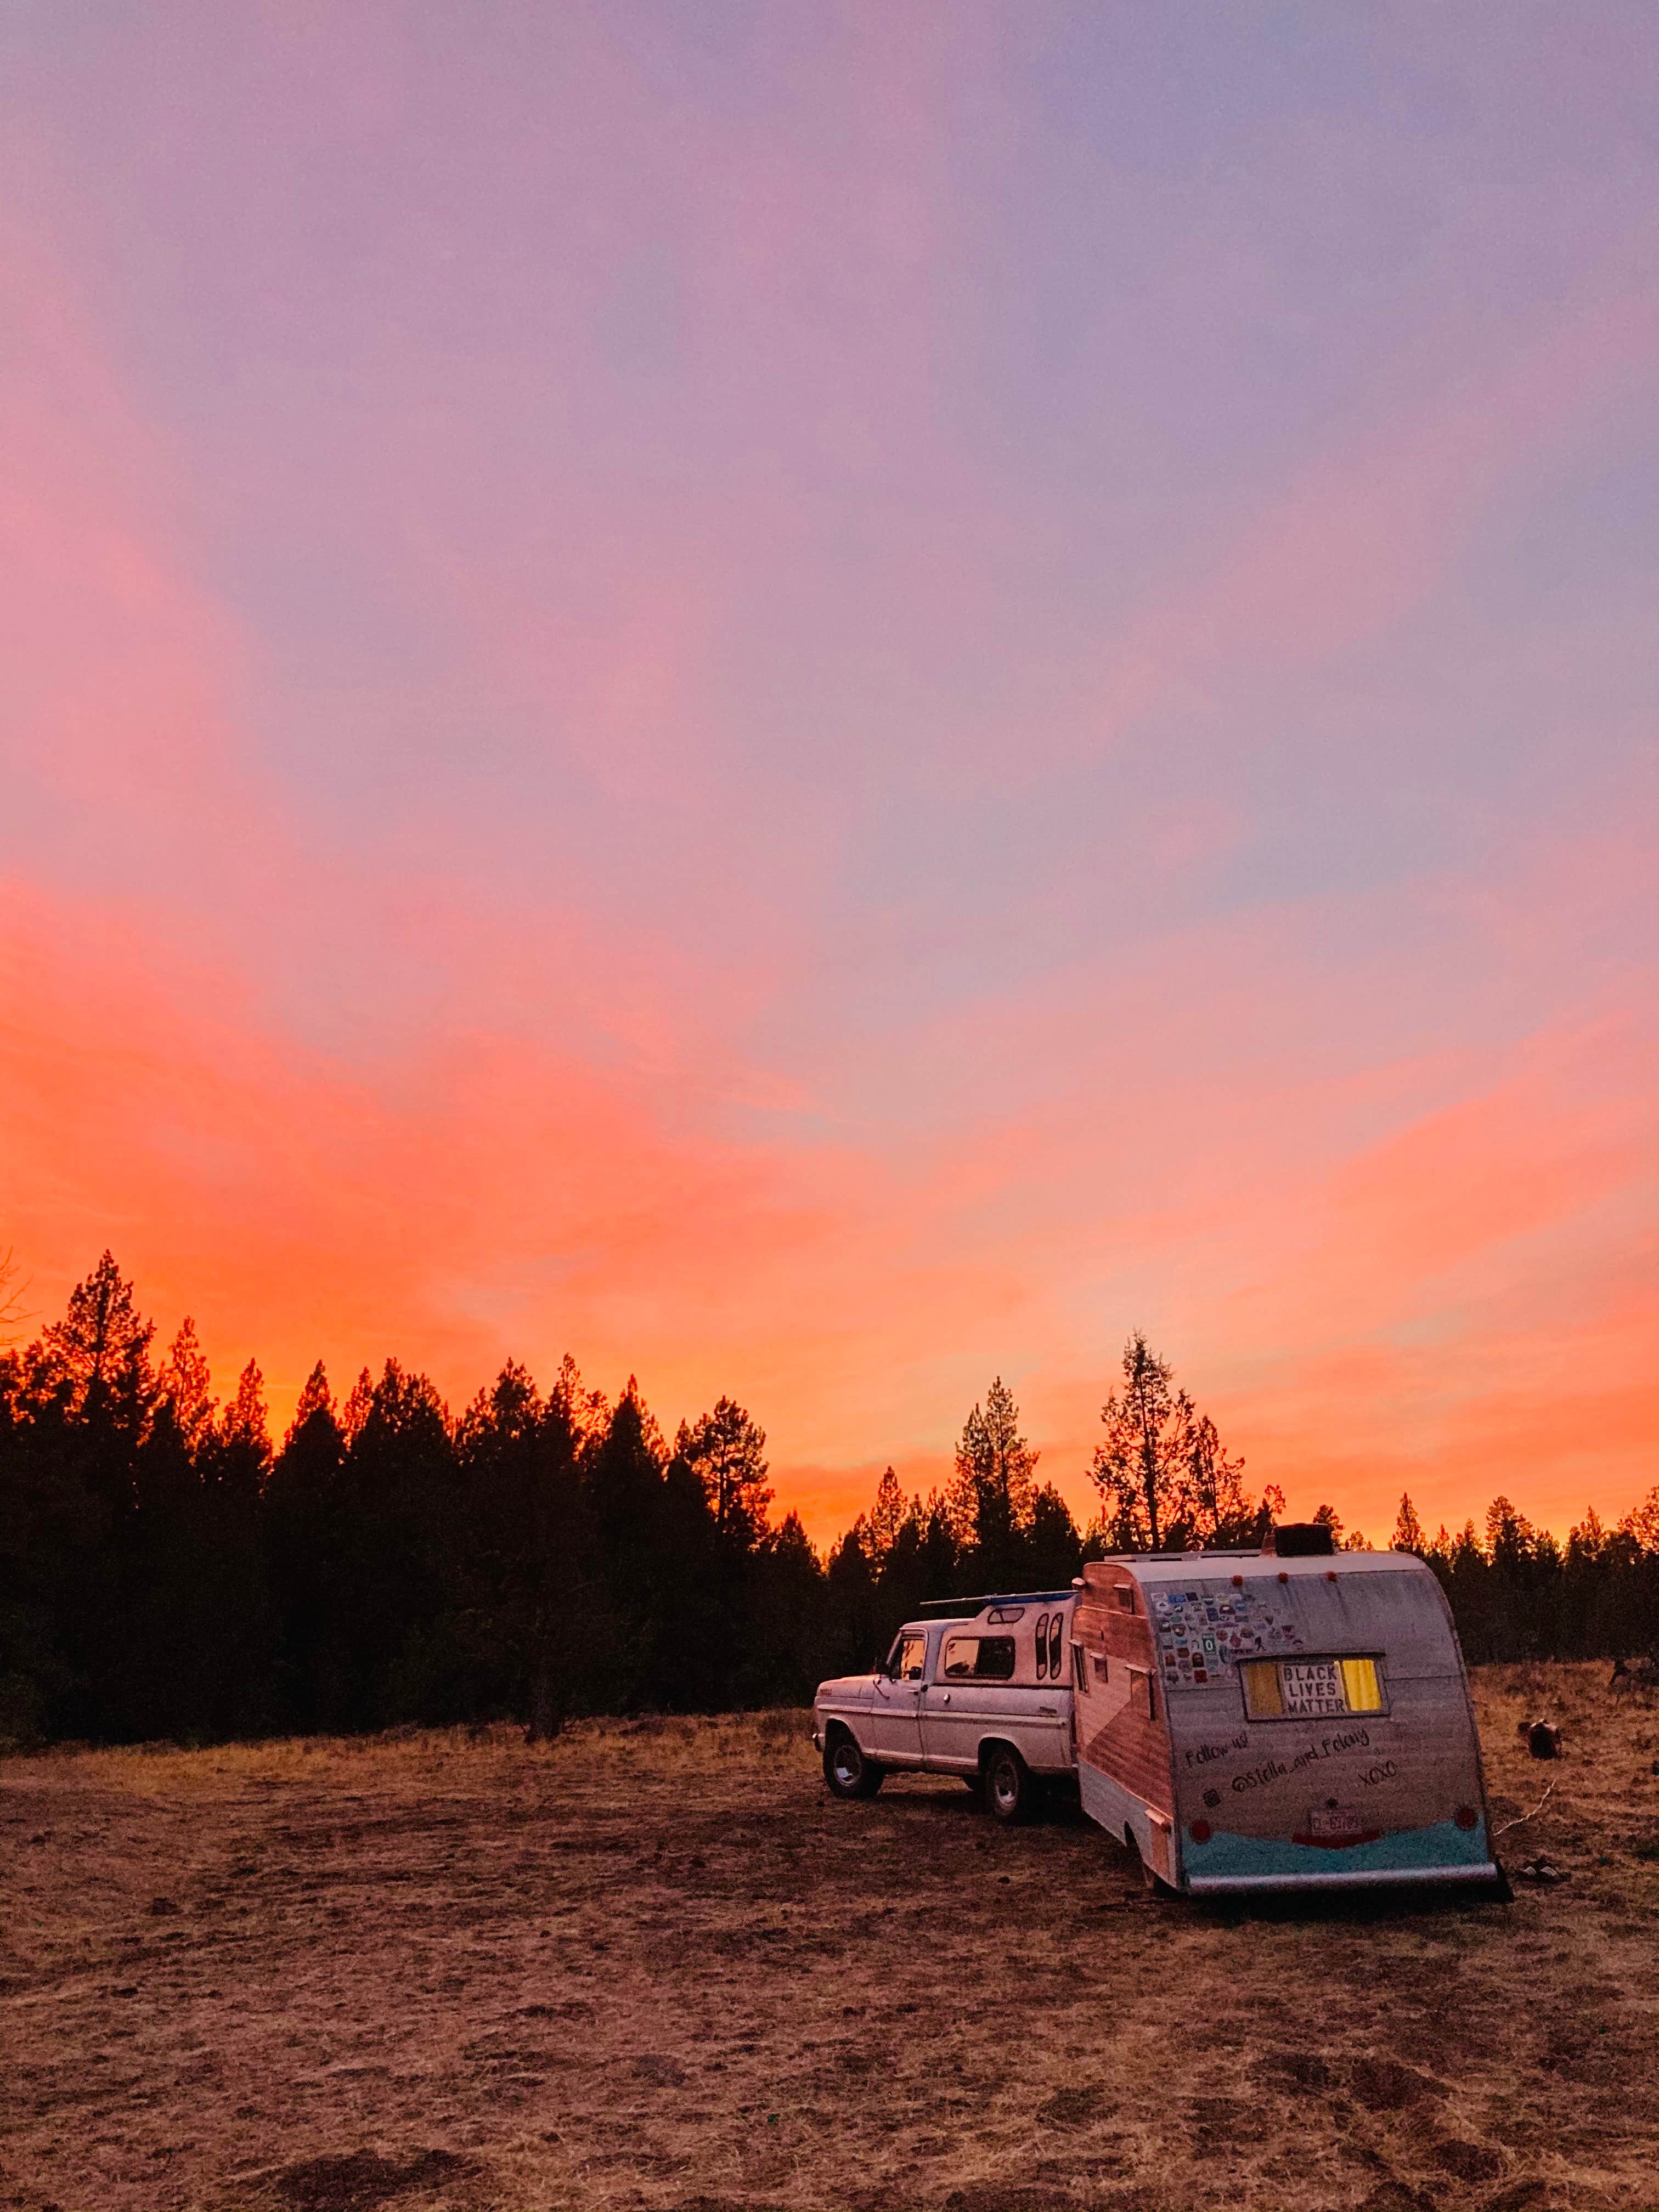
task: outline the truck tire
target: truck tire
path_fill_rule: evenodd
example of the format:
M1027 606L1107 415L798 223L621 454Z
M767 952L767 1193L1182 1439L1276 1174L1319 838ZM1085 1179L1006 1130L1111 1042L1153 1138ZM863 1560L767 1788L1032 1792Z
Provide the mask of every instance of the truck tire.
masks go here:
M823 1753L823 1768L825 1783L833 1796L844 1800L867 1800L877 1795L885 1777L884 1770L866 1756L849 1731L840 1729L828 1738Z
M1035 1793L1033 1780L1022 1758L1011 1746L997 1744L988 1747L981 1768L985 1800L994 1817L1005 1825L1012 1825L1028 1817Z

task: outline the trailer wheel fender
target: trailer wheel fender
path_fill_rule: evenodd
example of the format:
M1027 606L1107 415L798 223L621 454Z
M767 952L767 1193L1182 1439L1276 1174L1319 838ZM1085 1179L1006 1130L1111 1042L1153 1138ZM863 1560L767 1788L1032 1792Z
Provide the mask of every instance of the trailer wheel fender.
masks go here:
M827 1726L822 1764L825 1783L833 1796L846 1800L868 1799L876 1796L884 1778L884 1771L866 1754L850 1729L842 1722L832 1722Z

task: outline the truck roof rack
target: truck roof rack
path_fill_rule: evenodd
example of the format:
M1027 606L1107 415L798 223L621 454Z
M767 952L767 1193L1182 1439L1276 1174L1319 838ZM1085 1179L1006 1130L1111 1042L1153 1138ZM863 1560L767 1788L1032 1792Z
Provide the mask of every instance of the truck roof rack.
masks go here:
M923 1601L916 1609L915 1618L960 1615L966 1618L992 1606L1057 1602L1071 1599L1077 1593L1069 1586L1063 1589L988 1594L953 1598L940 1598Z

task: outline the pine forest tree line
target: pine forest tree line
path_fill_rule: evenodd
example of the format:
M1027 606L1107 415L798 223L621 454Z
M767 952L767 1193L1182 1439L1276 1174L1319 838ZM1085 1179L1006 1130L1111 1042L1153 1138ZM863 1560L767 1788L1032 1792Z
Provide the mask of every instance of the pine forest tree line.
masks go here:
M0 1745L58 1740L187 1740L512 1718L549 1737L576 1714L714 1710L804 1702L823 1676L866 1666L924 1600L987 1590L1065 1588L1089 1555L1258 1542L1285 1501L1273 1486L1254 1496L1216 1431L1138 1334L1129 1340L1090 1470L1100 1510L1086 1531L1038 1468L1012 1393L999 1376L966 1419L950 1481L923 1500L886 1469L871 1506L821 1559L793 1512L775 1518L763 1429L729 1397L665 1439L630 1379L613 1405L567 1358L546 1392L514 1362L453 1419L429 1379L389 1359L338 1400L320 1364L305 1383L281 1447L271 1446L259 1369L251 1361L222 1405L190 1319L161 1358L128 1283L106 1253L55 1324L0 1355ZM1427 1539L1407 1498L1393 1541L1427 1559L1447 1589L1470 1658L1599 1656L1650 1648L1659 1613L1659 1492L1613 1532L1589 1515L1562 1547L1499 1498L1484 1527Z

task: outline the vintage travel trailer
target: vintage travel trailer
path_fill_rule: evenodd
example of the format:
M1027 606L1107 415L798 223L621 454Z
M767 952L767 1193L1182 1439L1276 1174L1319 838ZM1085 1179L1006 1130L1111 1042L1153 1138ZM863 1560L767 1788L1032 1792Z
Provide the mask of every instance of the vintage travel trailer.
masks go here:
M1261 1551L1115 1557L1085 1566L1072 1626L1078 1783L1086 1814L1139 1853L1150 1878L1192 1893L1410 1882L1502 1884L1492 1850L1480 1750L1461 1652L1445 1597L1429 1567L1408 1553L1332 1552L1327 1530L1283 1528Z

